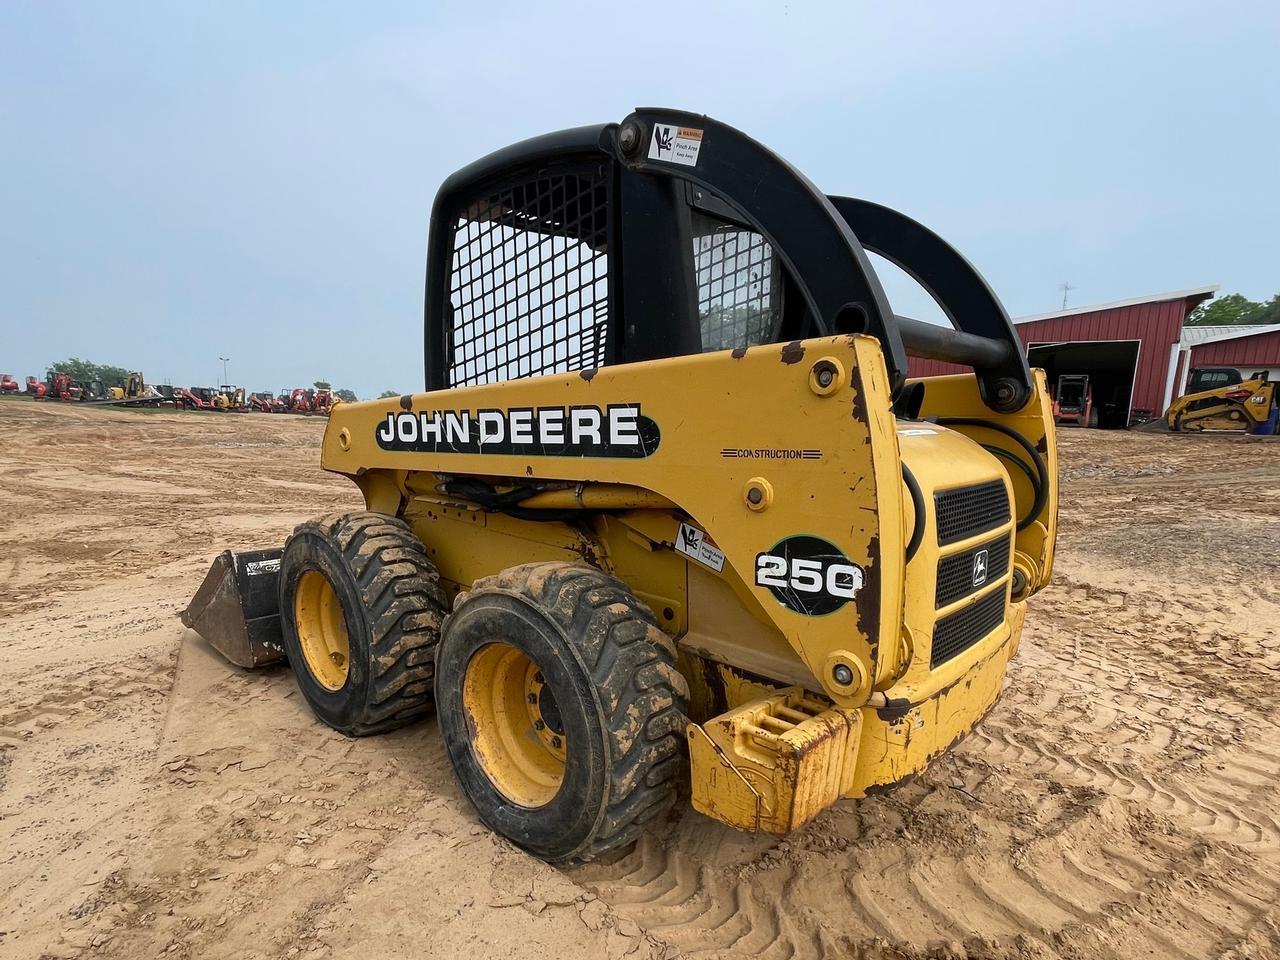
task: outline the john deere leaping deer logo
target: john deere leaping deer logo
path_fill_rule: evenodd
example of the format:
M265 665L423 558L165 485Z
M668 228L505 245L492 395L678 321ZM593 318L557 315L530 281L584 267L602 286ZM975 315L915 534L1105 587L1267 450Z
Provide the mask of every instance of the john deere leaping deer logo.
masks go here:
M985 583L988 575L988 550L983 549L976 552L974 556L972 574L972 581L975 588Z

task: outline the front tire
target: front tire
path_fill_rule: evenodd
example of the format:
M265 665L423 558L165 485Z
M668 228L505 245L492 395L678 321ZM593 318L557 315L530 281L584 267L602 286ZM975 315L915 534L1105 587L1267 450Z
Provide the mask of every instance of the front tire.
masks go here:
M675 647L646 607L620 581L590 567L554 562L518 566L477 582L457 603L443 630L437 655L436 700L442 736L458 779L485 825L548 862L586 861L628 845L672 804L681 768L689 687L675 666Z
M280 562L279 603L285 649L305 701L320 720L347 736L371 735L401 727L426 715L431 709L435 651L447 604L438 574L417 537L403 521L370 511L322 518L299 525L287 542Z

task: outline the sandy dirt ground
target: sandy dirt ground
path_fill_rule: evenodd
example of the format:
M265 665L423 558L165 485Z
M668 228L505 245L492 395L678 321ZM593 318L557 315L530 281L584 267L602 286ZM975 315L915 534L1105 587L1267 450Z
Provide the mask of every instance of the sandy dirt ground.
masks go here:
M348 741L312 720L285 668L246 674L223 663L176 619L217 550L279 544L295 523L317 513L360 505L354 486L317 468L323 421L289 417L155 414L2 401L0 409L0 957L402 958L413 957L788 957L1251 958L1280 956L1280 444L1267 441L1068 431L1062 437L1063 520L1056 583L1037 598L1002 701L978 731L919 780L872 800L843 802L785 841L739 835L684 808L620 861L562 872L529 858L481 827L454 782L431 721L386 737Z

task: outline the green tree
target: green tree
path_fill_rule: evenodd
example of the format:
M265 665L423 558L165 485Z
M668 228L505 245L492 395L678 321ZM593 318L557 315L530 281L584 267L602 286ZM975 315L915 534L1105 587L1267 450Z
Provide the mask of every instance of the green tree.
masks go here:
M103 365L73 357L67 360L51 363L48 368L49 372L61 372L69 374L73 380L84 382L99 380L107 387L123 384L130 372L124 368L112 365Z
M391 390L384 390L379 395L378 399L385 399L397 397L401 395L399 391Z
M1280 294L1276 294L1270 300L1261 302L1252 301L1240 294L1234 293L1201 304L1187 318L1186 325L1194 326L1209 325L1252 325L1280 323Z
M341 389L334 391L334 396L340 401L352 403L357 402L358 399L356 394L352 391L348 389Z
M331 386L330 382L322 381L316 381L312 383L316 390L330 390Z

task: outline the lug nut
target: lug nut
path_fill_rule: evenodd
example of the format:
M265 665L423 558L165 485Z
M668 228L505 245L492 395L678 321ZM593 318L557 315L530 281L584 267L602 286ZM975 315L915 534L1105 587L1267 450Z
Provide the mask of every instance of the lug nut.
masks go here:
M818 384L824 388L830 386L834 378L834 373L829 367L824 367L817 372L816 377Z
M833 669L833 678L838 686L848 686L853 682L854 678L853 672L850 667L844 664L837 664Z
M553 748L558 749L562 746L561 738L557 736L553 736L551 740L551 744Z
M541 731L545 729L545 725L544 721L540 720L535 720L534 725L536 730Z
M531 693L527 696L528 703L532 704L536 704L538 700L537 694Z

